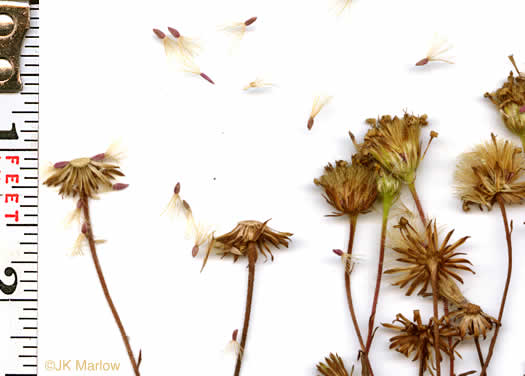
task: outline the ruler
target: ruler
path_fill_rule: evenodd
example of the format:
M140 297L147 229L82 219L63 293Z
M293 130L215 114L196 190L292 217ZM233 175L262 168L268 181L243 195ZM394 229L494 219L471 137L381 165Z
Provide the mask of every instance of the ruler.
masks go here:
M18 4L29 6L29 25L19 49L19 68L21 87L10 88L10 93L2 92L0 86L0 376L28 376L37 374L38 324L38 186L39 84L39 1L18 1ZM0 33L6 25L0 17ZM0 80L3 71L0 63ZM0 6L9 1L0 1ZM6 52L0 49L0 54Z

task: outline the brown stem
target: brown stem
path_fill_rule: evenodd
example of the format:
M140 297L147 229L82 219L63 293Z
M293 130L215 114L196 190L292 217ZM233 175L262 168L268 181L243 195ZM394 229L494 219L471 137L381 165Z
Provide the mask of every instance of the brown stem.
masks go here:
M408 185L414 201L416 205L419 215L424 226L425 224L426 226L426 219L423 208L415 187L415 182L413 182Z
M371 376L373 376L373 373L371 365L365 350L366 349L361 332L360 330L355 312L352 295L351 288L351 281L350 277L352 265L351 257L352 253L357 221L357 216L355 215L350 217L350 231L347 254L349 258L346 262L345 267L345 284L347 299L352 321L354 326L355 331L362 351L366 357L366 362L368 366Z
M438 280L437 265L431 269L431 278L433 301L433 326L434 342L434 346L437 376L441 376L441 360L440 345L439 338L440 340L439 330L438 307L438 299L439 295L438 284Z
M482 352L481 347L479 341L479 337L475 335L474 340L476 346L477 352L481 367L483 368L484 364L484 361Z
M384 257L385 249L385 244L388 220L389 211L392 204L392 200L383 200L383 213L381 233L380 247L378 265L374 295L371 312L369 319L368 328L368 334L366 344L366 354L368 354L372 343L375 317L378 303L380 289L383 272Z
M91 223L88 199L86 196L80 197L84 214L85 223L87 228L86 235L89 244L90 250L97 274L105 297L118 327L131 363L132 365L135 376L140 376L140 372L130 345L129 340L115 306L110 295L102 270L98 257Z
M425 365L426 357L427 356L421 356L420 358L419 371L418 375L420 376L424 376Z
M500 308L498 316L498 323L496 326L489 348L486 359L483 366L480 376L485 376L487 373L487 369L493 354L497 338L501 325L506 301L510 284L511 277L512 271L512 246L511 233L508 221L504 202L500 195L496 195L497 202L498 202L503 220L506 235L506 239L508 252L508 262L507 275L504 290L501 301Z
M249 271L246 303L243 328L241 337L240 348L239 355L238 353L234 374L234 376L239 376L241 368L243 355L244 355L250 319L252 302L254 285L255 271L255 267L257 256L257 250L254 242L250 242L248 245L248 267Z
M455 376L454 371L454 355L453 350L451 356L449 356L450 364L450 376ZM445 298L444 303L444 312L445 316L448 316L449 312L449 305L447 300ZM452 349L452 338L450 337L448 337L448 344L451 349Z

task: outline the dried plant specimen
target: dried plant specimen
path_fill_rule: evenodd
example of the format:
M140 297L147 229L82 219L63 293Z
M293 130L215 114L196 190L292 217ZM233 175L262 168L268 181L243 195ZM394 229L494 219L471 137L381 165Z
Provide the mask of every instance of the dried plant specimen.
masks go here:
M215 84L213 80L206 74L201 71L199 67L194 61L194 57L200 49L197 40L181 36L179 32L176 29L169 27L169 31L175 39L169 38L165 33L158 29L153 29L153 31L158 38L162 40L168 59L175 59L182 66L182 70L185 72L200 76L212 84Z
M348 373L340 356L337 354L330 353L329 357L325 357L325 362L320 362L316 367L318 371L323 376L352 376L354 370L353 366L350 373Z
M453 46L449 43L446 38L440 37L439 35L435 34L432 41L432 44L425 57L417 62L415 66L422 66L434 61L444 62L450 64L454 64L449 58L445 58L443 55L450 50Z
M346 259L352 261L352 254L358 216L368 212L378 197L378 188L377 181L378 177L377 170L361 165L354 159L353 163L342 161L337 161L335 165L329 164L325 168L324 174L320 178L314 179L314 183L324 189L324 198L336 211L329 216L338 216L347 215L350 220L350 224L348 248L345 255ZM373 376L373 372L368 358L367 347L358 324L353 301L350 276L353 268L351 262L350 265L346 265L344 272L346 293L349 309L355 332L361 348L360 352L367 371Z
M458 309L452 312L448 315L448 319L458 321L459 334L462 338L468 335L475 337L483 336L485 339L487 332L491 330L493 326L498 324L497 320L483 311L480 306L470 303L466 303L461 305Z
M260 78L257 78L253 81L252 81L243 87L243 90L246 91L251 89L264 88L268 88L274 86L273 84L264 80Z
M485 97L489 98L498 108L502 116L504 123L509 130L520 137L522 145L525 151L525 75L519 71L513 56L511 54L509 58L517 72L517 76L511 71L506 82L499 89L492 93L485 93Z
M521 149L510 141L499 139L492 133L491 140L476 146L470 151L459 156L455 173L455 183L456 193L463 202L463 210L468 211L471 204L479 205L480 209L484 206L490 209L500 199L504 205L521 204L525 199L525 182L524 177L525 155Z
M521 204L525 197L525 183L523 179L523 169L525 165L525 159L522 150L509 141L498 140L493 133L490 141L476 147L471 151L460 155L455 174L457 194L463 202L463 209L467 211L470 204L478 204L480 209L484 206L491 208L496 201L500 209L506 236L508 265L506 279L497 320L501 324L512 274L513 257L511 233L512 231L509 225L506 210L506 205L513 204ZM497 325L494 332L480 376L485 376L495 348L500 326Z
M280 232L273 229L267 225L268 221L262 222L252 220L240 221L232 231L217 237L213 237L209 244L203 263L203 269L206 264L211 251L215 250L224 257L228 255L232 255L235 263L241 257L248 258L248 282L246 304L243 328L239 346L242 351L238 353L234 374L235 376L239 376L241 368L243 355L246 350L246 343L249 326L252 304L255 276L255 268L259 253L268 258L268 253L273 261L273 255L270 249L271 246L278 248L282 246L287 248L291 237L294 234L287 232Z
M139 368L141 356L136 360L130 345L129 340L109 292L96 251L96 243L93 233L89 206L90 200L96 198L99 193L110 191L118 191L126 188L127 184L115 182L116 178L123 176L119 166L116 162L119 155L107 152L98 154L90 158L82 158L56 163L50 176L44 181L44 185L58 188L60 196L69 197L79 201L75 204L83 211L84 222L82 226L82 236L87 239L99 281L108 304L119 329L135 375L140 375Z
M315 97L312 106L311 112L308 120L307 125L308 130L311 130L314 124L314 121L316 117L323 108L326 105L330 102L333 97L331 96L320 95Z
M420 365L419 370L419 375L422 376L426 370L433 376L434 374L433 370L440 370L435 361L441 358L441 353L445 353L450 357L454 357L454 349L448 344L447 338L457 336L457 329L451 327L443 323L436 325L430 319L428 324L423 324L419 310L414 310L413 315L413 321L411 321L401 314L397 314L393 324L383 323L384 327L395 330L398 334L390 339L390 349L394 349L407 357L413 356L412 361L419 360ZM435 342L436 338L432 333L435 327L438 327L437 347Z

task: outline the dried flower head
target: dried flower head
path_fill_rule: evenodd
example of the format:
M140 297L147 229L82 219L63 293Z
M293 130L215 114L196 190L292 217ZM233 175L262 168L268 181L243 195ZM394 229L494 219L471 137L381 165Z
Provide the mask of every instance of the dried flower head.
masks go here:
M114 190L114 180L120 176L124 176L117 164L107 162L108 157L99 154L91 158L82 158L56 163L50 176L44 181L44 185L52 187L59 187L59 194L63 196L87 198L94 198L96 194L103 191Z
M289 237L294 234L286 232L281 232L274 230L267 225L269 220L265 222L261 222L253 220L240 221L233 230L225 234L218 237L213 237L209 243L206 255L205 256L202 268L204 268L212 249L216 249L217 253L223 256L232 255L235 263L241 256L247 256L248 247L250 243L255 244L257 250L268 259L267 251L273 261L274 258L269 246L273 246L277 248L283 246L287 248L290 240Z
M355 143L355 139L351 133L350 135L358 151L358 159L364 163L371 160L376 162L387 172L406 184L410 184L414 182L416 177L416 171L422 158L422 153L420 137L421 127L428 125L427 115L415 116L405 113L403 117L393 117L386 115L378 119L367 119L367 123L372 127L366 134L362 144Z
M390 339L390 349L394 349L409 358L413 353L413 361L419 360L423 363L424 371L428 370L431 376L436 368L434 360L438 355L441 359L441 354L434 354L433 320L431 319L427 325L423 324L419 310L414 310L413 315L413 321L411 321L401 314L397 314L393 323L398 323L398 325L383 323L384 327L398 331L400 333ZM440 352L444 353L451 357L454 357L454 350L447 341L447 339L457 335L457 330L442 322L439 326L439 346Z
M265 81L264 80L260 78L256 78L255 80L251 82L244 86L243 90L246 91L251 89L262 88L266 88L274 86L272 83Z
M453 46L449 43L448 43L447 39L439 35L435 34L433 38L431 47L428 51L425 57L416 63L416 66L422 66L427 64L432 61L439 61L444 62L450 64L455 64L448 58L444 58L443 54L449 51Z
M492 93L485 93L485 97L489 98L495 105L497 105L502 115L503 120L507 128L512 132L521 137L525 137L525 76L518 68L512 55L509 58L514 66L518 75L516 78L511 70L507 80L502 87Z
M323 108L326 105L330 102L333 97L331 96L322 95L314 97L314 102L313 102L311 111L310 116L308 120L307 125L308 130L311 130L313 126L315 117L316 117Z
M427 294L427 289L431 284L432 273L436 273L439 288L440 281L445 281L450 277L463 283L462 278L457 274L456 270L464 270L474 273L468 265L472 265L467 259L459 257L465 253L455 252L469 237L464 237L451 244L448 243L454 231L450 231L440 243L439 234L435 220L428 222L423 231L416 229L406 217L401 217L398 224L388 233L390 247L401 256L397 261L407 265L390 269L384 273L400 275L394 285L403 288L408 285L406 295L411 295L415 289L422 285L418 294Z
M498 139L492 133L491 140L477 146L471 151L464 153L459 156L455 173L456 193L463 202L463 210L468 211L471 204L478 204L481 210L485 205L489 210L496 201L496 195L502 198L505 204L521 204L525 198L525 183L523 179L525 164L525 156L521 149L510 141Z
M400 181L390 174L386 173L380 169L379 174L377 181L377 186L378 192L382 199L387 200L393 201L397 199L399 195L401 188Z
M324 363L322 362L318 363L317 368L318 372L323 376L353 376L354 366L349 374L344 365L344 363L340 356L336 353L337 354L330 353L329 357L326 357Z
M478 305L466 302L468 303L463 304L456 310L448 314L448 319L458 321L458 327L460 331L459 335L463 338L466 334L476 337L482 336L486 338L487 331L490 331L494 325L498 325L498 321L493 317L485 313Z
M330 163L325 167L323 175L317 179L314 179L314 184L322 187L325 193L323 196L326 200L336 211L331 216L341 216L346 214L353 216L368 212L378 196L377 185L377 175L374 170L355 163L352 164L345 161L340 160L335 162L335 166Z

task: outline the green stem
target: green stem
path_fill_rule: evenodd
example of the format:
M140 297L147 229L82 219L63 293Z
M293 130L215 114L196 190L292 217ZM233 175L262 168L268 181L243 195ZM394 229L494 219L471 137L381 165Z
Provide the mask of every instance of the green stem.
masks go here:
M373 338L374 324L375 318L378 302L383 272L384 257L385 251L385 245L389 213L392 206L393 201L391 197L383 199L383 214L381 231L381 235L379 255L378 265L374 295L371 312L369 319L368 328L368 334L366 344L366 354L369 353Z

